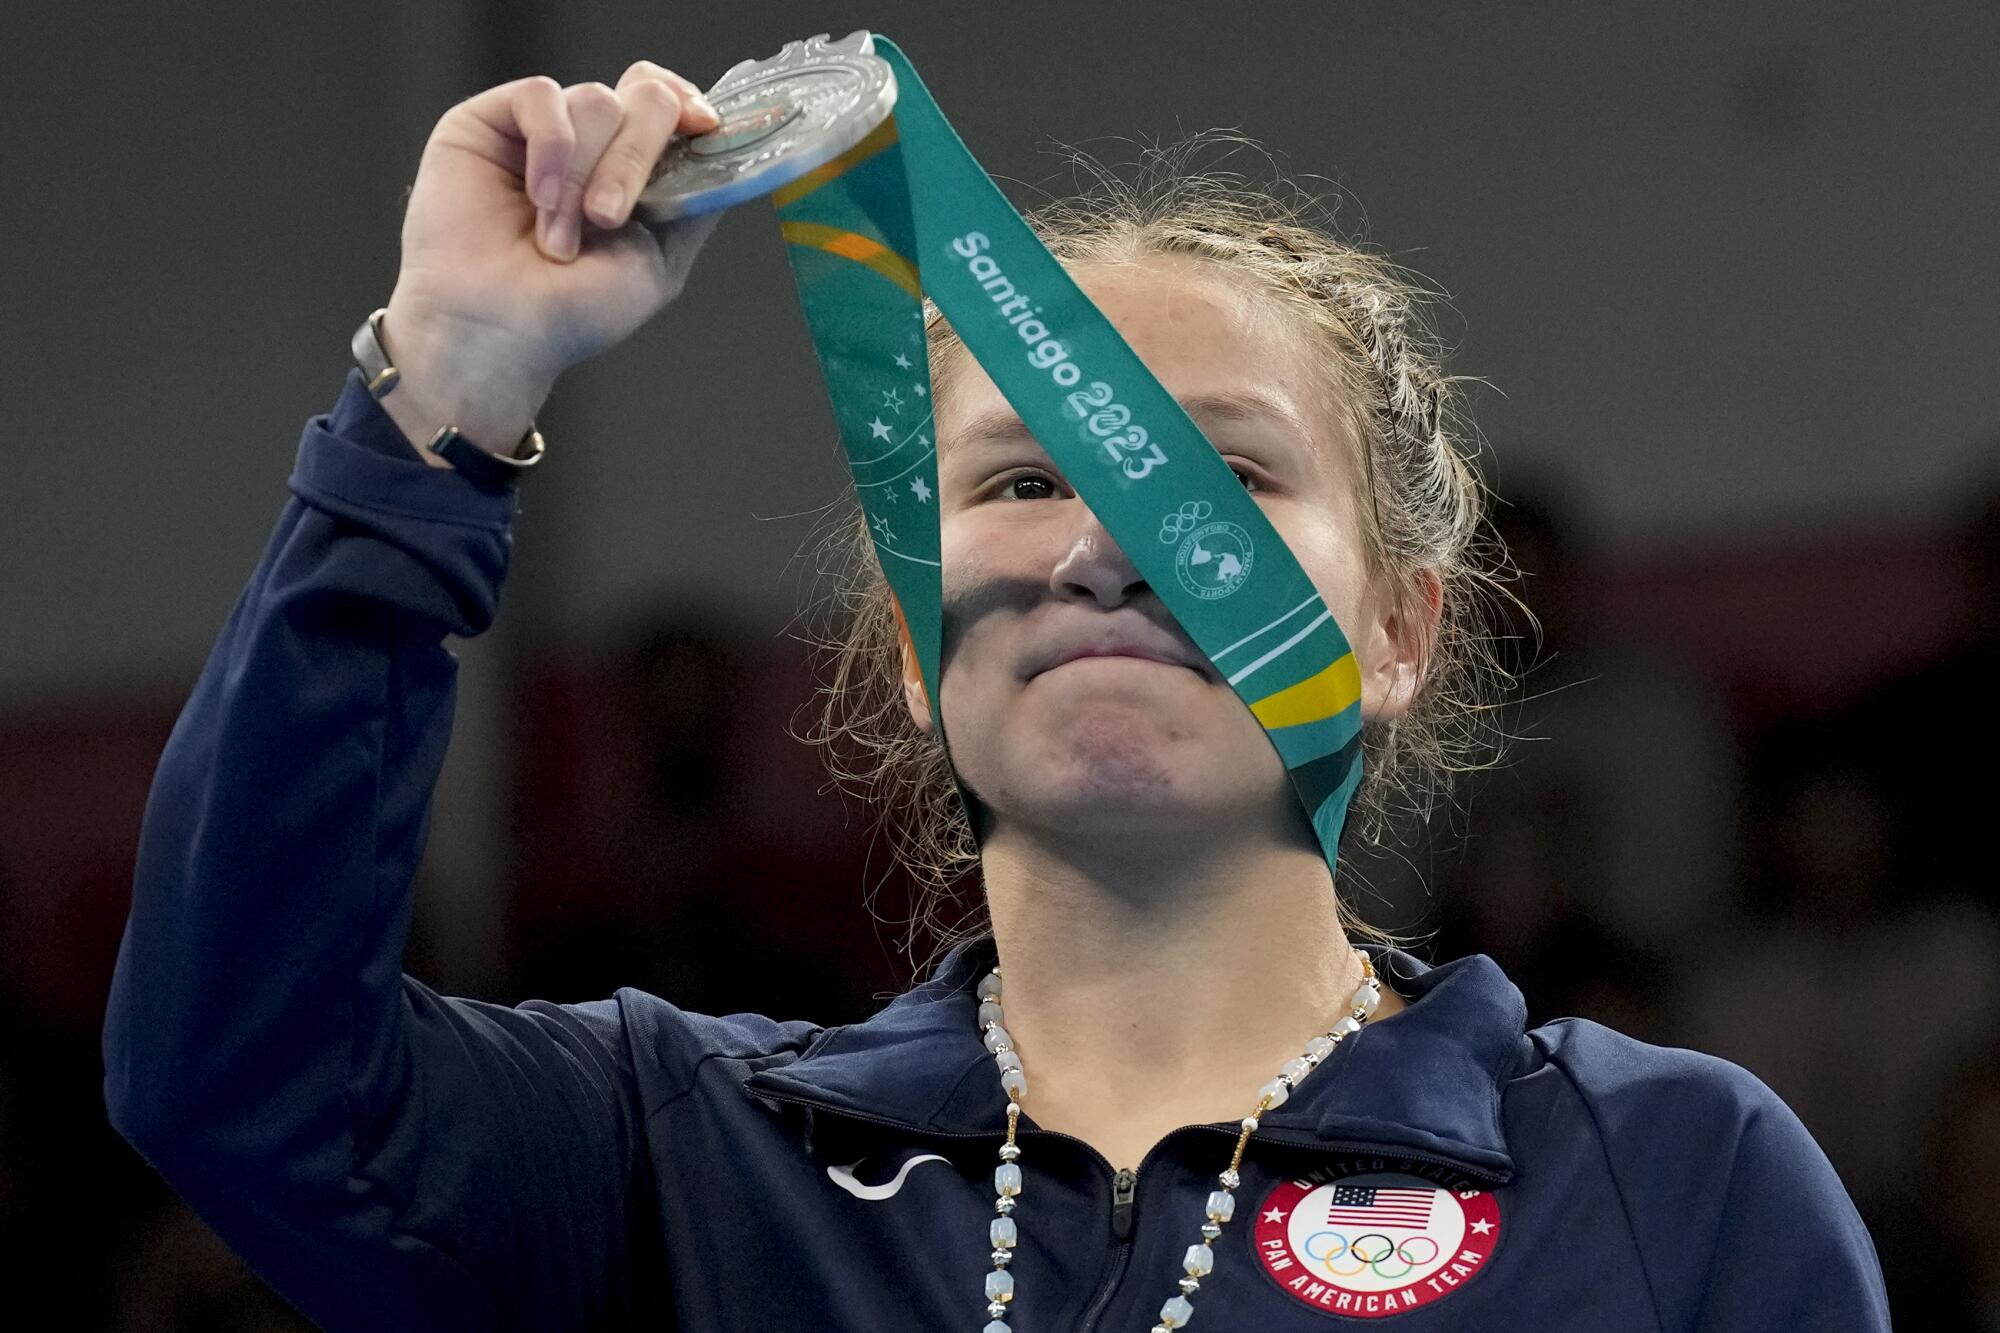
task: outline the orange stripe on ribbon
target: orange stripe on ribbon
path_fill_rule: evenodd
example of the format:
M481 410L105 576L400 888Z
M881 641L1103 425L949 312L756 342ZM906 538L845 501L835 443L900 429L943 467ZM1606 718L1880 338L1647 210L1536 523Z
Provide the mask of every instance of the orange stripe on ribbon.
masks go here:
M858 233L816 223L782 221L781 234L785 242L816 248L866 266L894 282L916 300L922 300L922 290L916 267L909 260L873 239Z

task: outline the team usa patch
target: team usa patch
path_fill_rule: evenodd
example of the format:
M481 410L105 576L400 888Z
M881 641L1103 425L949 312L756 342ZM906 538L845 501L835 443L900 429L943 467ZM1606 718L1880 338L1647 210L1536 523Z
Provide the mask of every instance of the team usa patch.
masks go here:
M1342 1174L1336 1169L1324 1169L1277 1185L1261 1203L1252 1242L1264 1271L1281 1289L1316 1311L1352 1317L1381 1318L1421 1308L1450 1294L1486 1270L1500 1238L1501 1214L1492 1193L1477 1189L1448 1189L1403 1173Z

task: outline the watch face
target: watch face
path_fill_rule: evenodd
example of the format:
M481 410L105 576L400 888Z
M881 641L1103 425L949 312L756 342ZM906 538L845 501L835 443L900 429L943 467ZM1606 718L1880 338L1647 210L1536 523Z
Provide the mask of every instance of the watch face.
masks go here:
M650 226L718 210L777 190L854 147L891 115L896 97L895 77L887 62L873 53L872 35L863 29L836 41L824 34L788 43L776 57L740 62L706 94L720 117L719 127L701 136L673 138L634 207L634 216Z

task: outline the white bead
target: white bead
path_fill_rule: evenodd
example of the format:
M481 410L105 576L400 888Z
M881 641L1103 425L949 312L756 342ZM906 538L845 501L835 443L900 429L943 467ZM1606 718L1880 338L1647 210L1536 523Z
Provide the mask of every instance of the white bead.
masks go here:
M1303 1058L1295 1058L1285 1063L1281 1070L1281 1076L1286 1078L1296 1085L1313 1068L1313 1064L1310 1060Z
M996 1001L1001 998L1001 982L998 976L990 974L979 982L976 991L978 998L983 1001L991 1000Z
M1019 1054L1012 1049L994 1052L994 1057L997 1067L1002 1070L1019 1070L1023 1067Z
M1211 1191L1205 1209L1206 1216L1219 1223L1228 1222L1233 1215L1234 1201L1232 1193L1221 1190Z
M1363 984L1354 994L1350 1008L1359 1012L1365 1017L1373 1015L1379 1003L1380 991L1371 984Z
M990 1052L997 1052L1002 1045L1011 1048L1013 1044L1011 1036L1003 1026L997 1024L986 1030L983 1040L986 1047Z
M1334 1048L1336 1043L1324 1036L1315 1036L1306 1043L1306 1050L1309 1056L1316 1060L1323 1060Z
M1003 1303L1011 1300L1014 1293L1014 1280L1011 1273L998 1270L986 1274L985 1291L989 1300Z
M1021 1107L1018 1102L1014 1100L1010 1100L1006 1108L1006 1114L1011 1117L1018 1116L1021 1112ZM1004 1087L1006 1079L1001 1079Z
M1182 1265L1189 1275L1197 1277L1205 1276L1213 1271L1214 1257L1211 1247L1205 1243L1189 1246Z
M1255 1116L1247 1116L1241 1122L1241 1127L1246 1130L1254 1132L1259 1128L1260 1122L1259 1118Z
M977 1026L984 1031L988 1024L997 1024L1003 1022L1003 1010L1001 1005L994 1001L985 1001L979 1007L977 1018Z
M1003 1070L1000 1080L1004 1091L1017 1103L1025 1099L1027 1084L1023 1071L1018 1068Z
M1003 1320L995 1319L983 1328L981 1333L1010 1333L1009 1327Z
M1190 1302L1183 1296L1174 1296L1161 1307L1161 1322L1170 1328L1178 1329L1191 1321L1193 1310Z
M994 1247L1004 1249L1016 1246L1018 1237L1016 1224L1011 1218L999 1217L992 1219L990 1226L990 1242Z
M1000 1196L1009 1197L1019 1195L1022 1191L1022 1174L1019 1165L1008 1163L996 1168L994 1180L996 1191Z
M1266 1097L1270 1098L1269 1109L1274 1109L1283 1105L1289 1094L1289 1087L1283 1080L1279 1079L1266 1084L1258 1091L1260 1100Z
M1340 1019L1334 1026L1332 1030L1338 1037L1343 1038L1350 1035L1359 1030L1361 1025L1351 1015Z

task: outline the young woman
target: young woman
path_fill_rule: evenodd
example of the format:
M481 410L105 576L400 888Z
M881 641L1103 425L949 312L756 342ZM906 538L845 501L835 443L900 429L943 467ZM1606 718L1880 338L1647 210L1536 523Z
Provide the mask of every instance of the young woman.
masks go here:
M931 324L946 606L941 706L973 805L990 930L959 941L930 978L859 1025L700 1015L631 989L596 1004L499 1006L445 997L399 972L412 881L451 720L454 662L441 640L490 625L508 560L514 491L420 447L448 423L489 453L510 453L563 369L620 341L678 292L707 224L655 236L627 222L632 199L671 132L717 124L689 81L641 61L613 88L521 79L454 106L432 133L408 207L401 274L379 332L403 382L379 401L357 373L302 438L285 509L167 747L155 781L104 1040L113 1121L264 1277L324 1327L942 1330L1320 1330L1383 1318L1406 1330L1886 1329L1874 1249L1831 1168L1793 1115L1750 1074L1712 1058L1646 1046L1581 1020L1526 1030L1521 995L1484 956L1434 966L1359 936L1267 736L933 313ZM1452 762L1473 698L1479 483L1455 445L1445 382L1391 270L1246 194L1173 183L1043 214L1049 244L1240 475L1343 626L1361 664L1369 773L1351 826L1377 837L1391 800ZM899 619L876 572L863 588L830 729L879 747L884 782L910 803L921 865L946 871L972 848Z

